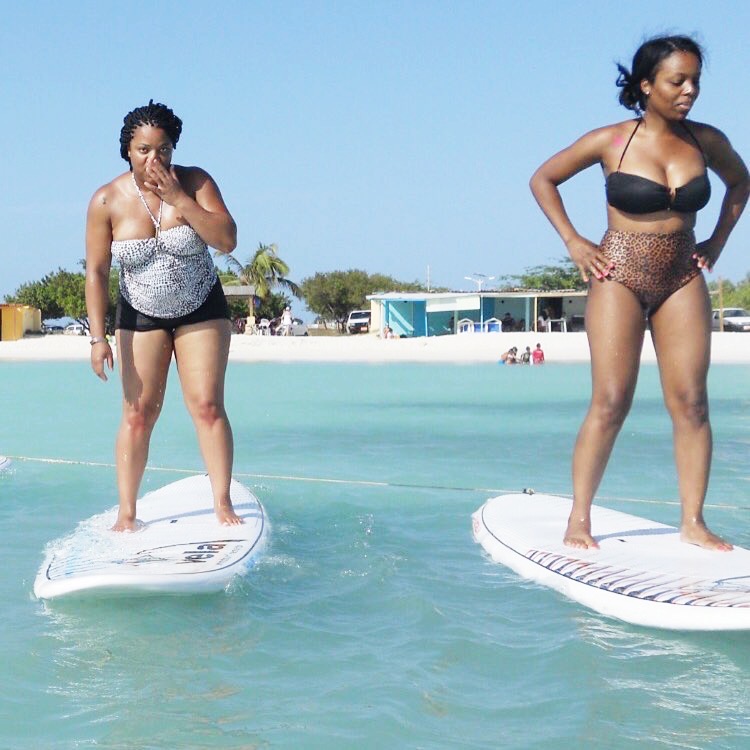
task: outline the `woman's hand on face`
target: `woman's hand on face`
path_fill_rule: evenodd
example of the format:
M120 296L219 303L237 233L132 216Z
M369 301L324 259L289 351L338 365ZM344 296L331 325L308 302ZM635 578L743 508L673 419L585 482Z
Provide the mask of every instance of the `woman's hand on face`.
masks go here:
M577 267L583 281L588 284L591 275L600 280L608 277L614 265L602 255L598 246L582 237L577 236L566 243L569 255Z
M704 270L712 271L713 267L719 256L722 248L718 247L710 240L706 240L696 245L696 249L692 256L696 263L699 269Z
M146 167L147 177L144 181L144 185L168 204L174 206L184 192L178 178L174 167L166 168L159 160L154 160Z
M105 368L105 363L111 372L113 369L113 354L111 348L107 342L99 342L91 346L91 365L94 372L100 379L106 382L108 380Z

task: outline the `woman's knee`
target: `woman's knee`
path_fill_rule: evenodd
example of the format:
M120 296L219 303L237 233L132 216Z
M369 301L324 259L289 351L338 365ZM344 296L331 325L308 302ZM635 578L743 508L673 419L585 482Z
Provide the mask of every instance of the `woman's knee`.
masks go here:
M149 433L153 428L159 416L161 409L161 404L152 403L130 403L126 402L123 408L122 420L127 429L134 433Z
M707 392L704 387L681 388L670 394L665 399L667 408L673 420L688 424L694 427L699 427L707 423L709 419L709 410Z
M189 410L194 420L205 425L212 426L217 420L224 419L226 416L224 405L220 400L210 397L192 398L188 404Z
M631 407L633 396L632 392L619 389L608 389L594 394L591 405L590 414L604 429L613 428L620 429Z

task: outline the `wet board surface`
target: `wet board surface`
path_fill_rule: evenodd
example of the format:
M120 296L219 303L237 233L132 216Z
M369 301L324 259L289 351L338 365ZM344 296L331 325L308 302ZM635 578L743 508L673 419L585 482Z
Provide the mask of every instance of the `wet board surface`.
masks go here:
M146 494L137 501L137 517L145 525L135 533L118 533L110 530L117 516L117 507L80 523L73 533L48 545L45 558L34 581L34 593L37 598L48 599L77 595L195 594L222 591L235 575L246 573L263 551L268 531L265 511L259 500L242 484L232 479L231 496L235 510L245 523L237 526L221 526L213 512L213 500L208 475L188 477Z
M680 542L678 528L595 505L592 511L592 529L601 549L581 550L568 547L561 543L571 506L571 499L545 495L510 494L490 499L472 515L474 538L496 562L502 563L523 577L549 587L595 611L636 625L677 630L709 631L750 629L750 550L738 547L730 552L715 552Z

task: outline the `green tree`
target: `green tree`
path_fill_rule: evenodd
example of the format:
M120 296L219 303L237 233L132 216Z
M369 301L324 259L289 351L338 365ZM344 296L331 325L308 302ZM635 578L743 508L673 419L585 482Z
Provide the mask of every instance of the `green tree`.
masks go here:
M368 307L367 296L378 292L401 291L423 291L424 287L417 282L400 282L388 276L380 274L369 275L364 270L352 269L347 271L320 272L301 281L301 291L308 308L325 320L334 320L341 329L350 311Z
M289 297L281 293L272 293L260 302L255 311L256 318L260 319L265 318L269 320L280 317L284 309L287 305L291 305L291 301Z
M275 289L280 287L290 292L299 299L300 287L288 278L289 266L278 256L278 249L275 244L267 245L260 243L258 248L250 260L244 265L231 255L223 255L229 269L237 279L236 283L251 285L255 287L255 297L261 304L273 294Z
M561 258L557 265L541 265L528 268L521 274L501 277L501 281L505 282L511 287L544 291L571 290L586 290L586 285L581 278L577 268L570 258Z
M354 275L365 272L341 271L333 271L324 273L318 272L314 276L303 279L301 285L302 293L308 308L326 320L334 320L341 328L350 310L355 309L363 303L357 302L362 297L354 288L358 279Z
M719 288L721 284L721 298L723 307L738 307L750 310L750 273L748 273L744 279L736 284L728 280L713 280L708 283L709 291L711 295L712 307L718 308L719 304Z
M743 282L737 285L734 291L732 302L733 306L741 307L747 310L750 310L750 274L748 274Z
M11 295L5 295L5 302L27 305L41 309L42 318L58 318L66 315L55 294L54 286L51 280L55 274L51 274L38 281L24 283Z
M6 301L30 305L40 309L43 319L67 316L88 327L85 297L85 272L70 272L61 268L55 272L44 276L41 280L27 283L20 286L13 295L6 296ZM109 275L109 307L107 315L107 333L113 333L114 315L119 294L119 274L114 268ZM85 267L85 262L81 260L81 265Z

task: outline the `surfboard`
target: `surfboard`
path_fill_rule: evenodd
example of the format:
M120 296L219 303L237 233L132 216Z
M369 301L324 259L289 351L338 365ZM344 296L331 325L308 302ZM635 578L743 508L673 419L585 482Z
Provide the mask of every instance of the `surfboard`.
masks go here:
M571 506L570 499L540 494L509 494L490 499L472 515L473 537L496 562L502 563L523 577L556 590L573 600L599 613L633 624L656 628L697 631L750 630L750 550L738 547L729 552L715 552L680 542L678 528L595 505L592 510L592 529L600 548L587 550L568 547L561 543Z
M268 525L265 511L259 500L243 485L233 479L230 491L234 508L245 523L235 526L223 526L216 520L208 475L196 475L174 482L143 496L137 503L137 517L143 524L141 529L132 533L111 532L117 513L116 507L82 522L73 533L48 545L45 557L36 577L33 588L36 598L43 599L89 595L191 594L222 591L234 576L245 573L256 562L266 543Z

